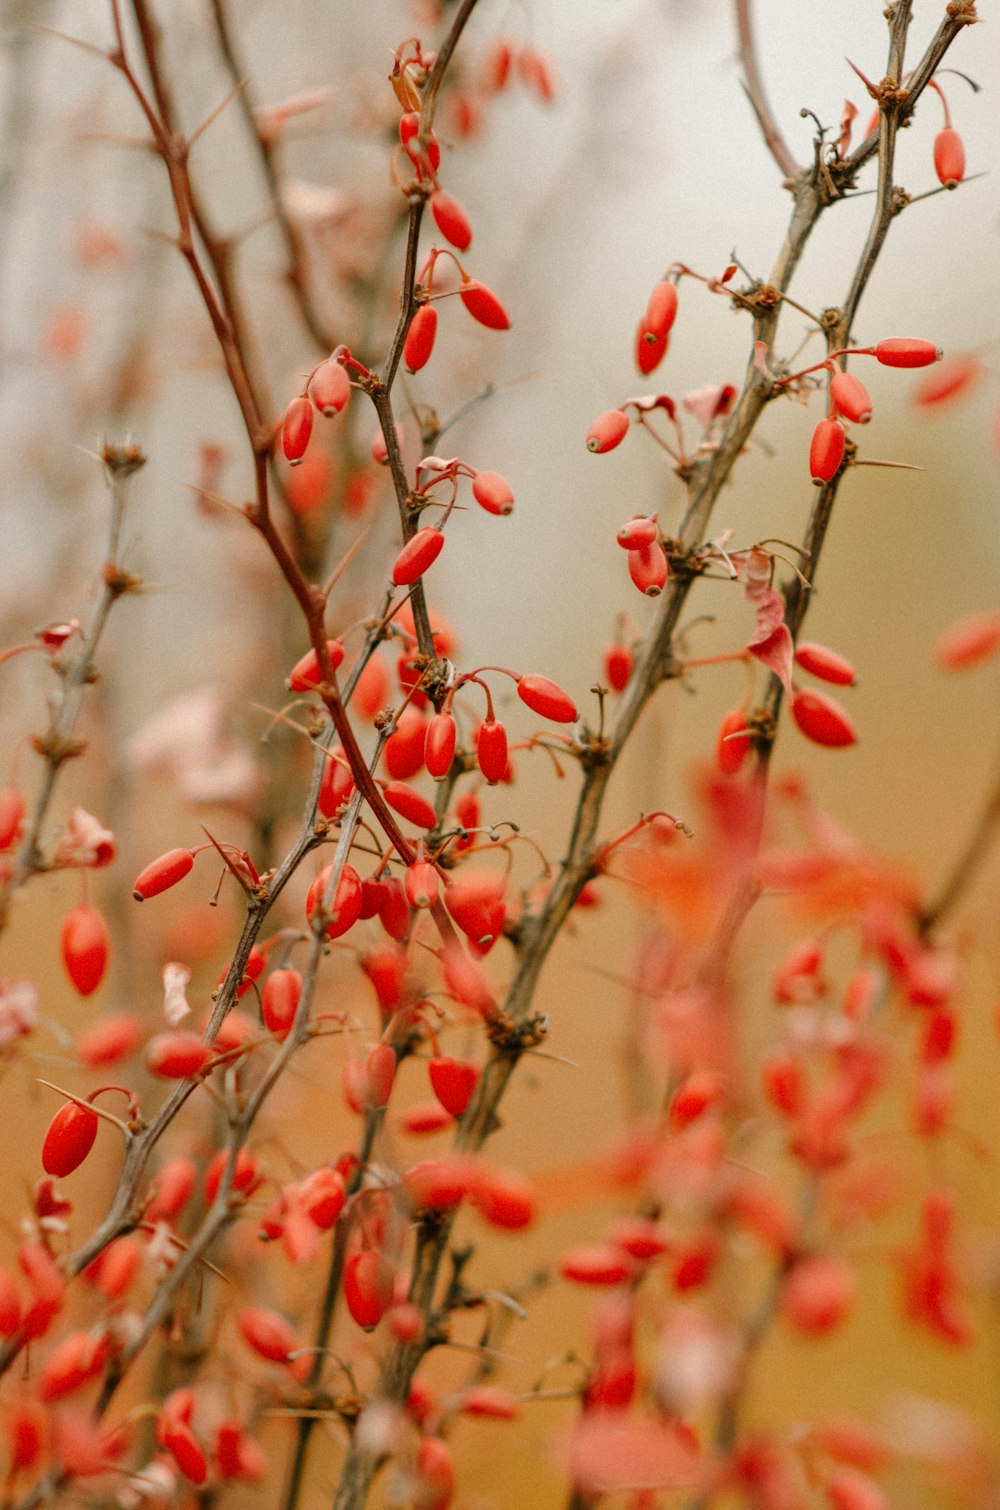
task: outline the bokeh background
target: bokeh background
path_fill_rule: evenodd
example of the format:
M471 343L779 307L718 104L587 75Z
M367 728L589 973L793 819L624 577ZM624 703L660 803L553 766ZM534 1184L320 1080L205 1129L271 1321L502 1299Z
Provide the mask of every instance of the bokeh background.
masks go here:
M8 0L0 8L0 535L2 644L17 644L45 622L88 612L102 558L107 496L93 453L104 437L135 436L150 459L132 488L125 557L149 588L115 614L87 718L88 755L66 775L59 813L80 801L116 829L121 859L96 890L117 928L116 963L99 1005L158 1012L160 963L191 956L211 982L235 936L235 905L132 915L127 880L154 853L196 839L199 821L241 837L258 776L279 838L301 799L291 783L290 736L257 744L303 642L265 554L249 530L191 490L198 481L237 504L250 494L251 473L207 325L174 248L162 167L137 142L142 122L111 66L44 28L105 48L112 34L105 5ZM474 269L508 304L514 327L501 338L443 307L437 356L406 390L448 417L488 383L496 390L449 430L446 450L510 478L518 504L506 521L465 512L432 579L434 603L458 626L464 666L494 661L556 677L584 704L621 611L640 634L653 611L631 588L613 534L629 514L657 511L668 533L684 504L667 460L637 434L609 457L590 457L582 441L593 416L648 386L632 367L632 334L652 284L674 260L714 275L733 257L765 277L783 237L790 202L742 95L731 8L721 0L544 0L516 5L483 0L462 43L469 70L495 37L508 34L545 52L557 82L550 104L522 86L489 102L472 137L446 134L445 180L475 224ZM807 631L857 662L855 750L823 752L783 729L777 768L802 772L839 823L901 861L932 892L974 825L997 764L997 669L947 679L934 667L933 646L945 624L997 601L1000 354L997 344L996 25L968 29L947 61L982 87L942 77L975 180L915 205L897 220L859 313L857 340L916 334L982 357L984 375L959 404L923 413L913 405L914 375L865 369L875 408L862 453L921 470L858 469L843 485ZM430 26L418 6L243 2L230 8L252 100L265 106L317 89L324 102L289 130L282 161L338 340L368 323L374 352L391 326L402 249L389 170L393 101L385 80L397 42ZM638 924L611 885L553 957L541 990L555 1056L518 1076L498 1142L506 1161L544 1171L600 1152L621 1115L628 973ZM996 1288L984 1283L976 1348L952 1354L899 1325L888 1266L870 1263L853 1324L821 1349L776 1334L756 1367L752 1399L762 1419L791 1419L819 1404L883 1413L901 1396L935 1395L966 1409L995 1442L1000 1424ZM985 866L954 924L967 942L959 1121L976 1139L937 1150L962 1196L978 1274L1000 1274L996 1003L1000 995L996 860ZM283 248L234 102L196 146L192 167L234 252L276 419L315 360L282 281ZM879 0L816 6L769 0L756 17L762 69L775 112L798 159L812 154L812 112L835 133L845 97L869 111L845 54L875 80L883 73L885 27ZM78 899L76 877L34 883L1 947L0 976L38 979L52 1043L7 1071L2 1176L13 1200L39 1173L34 1151L52 1109L33 1076L71 1074L60 1038L87 1015L57 968L57 919ZM741 669L721 667L661 692L614 784L607 832L656 805L685 815L692 803L689 772L743 686ZM712 521L738 544L800 536L812 494L805 461L818 409L773 405ZM549 1442L572 1407L555 1403L529 1414L520 1429L460 1426L456 1440L476 1507L561 1504ZM740 383L747 359L747 323L688 279L669 355L654 384L678 398L709 383ZM203 4L177 0L161 8L165 53L189 131L228 91ZM396 549L392 510L377 491L363 514L337 518L327 559L367 532L336 601L337 630L371 612ZM809 309L835 305L848 283L873 203L862 194L822 218L793 292ZM1 779L34 780L29 738L44 725L49 687L33 655L0 666ZM525 1388L578 1337L583 1302L553 1286L511 1337L513 1387ZM569 1199L528 1238L485 1247L482 1270L502 1288L595 1227L594 1212ZM326 1157L350 1127L321 1071L306 1066L274 1111L303 1117L303 1157ZM560 853L573 794L540 757L516 789L517 822L547 850ZM138 759L136 736L189 695L200 696L203 743L175 769ZM706 586L689 611L713 616L689 642L706 657L744 642L747 610L739 594ZM916 196L937 186L930 157L941 105L929 96L899 144L900 181ZM750 1011L774 958L765 927L752 924L739 961ZM73 1190L82 1229L103 1200L93 1181ZM914 56L937 22L937 8L920 4L912 33ZM312 1487L322 1505L338 1462L334 1439ZM781 329L787 355L805 332L792 313ZM354 399L358 450L373 426Z

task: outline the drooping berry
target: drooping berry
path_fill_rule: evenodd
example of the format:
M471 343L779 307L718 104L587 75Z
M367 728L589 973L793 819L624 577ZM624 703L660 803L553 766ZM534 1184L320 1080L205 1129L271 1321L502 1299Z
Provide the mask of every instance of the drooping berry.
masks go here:
M634 658L632 650L626 644L616 643L607 647L604 657L604 674L610 688L616 693L622 693L629 682L634 666Z
M433 715L427 724L424 745L424 760L428 773L436 780L443 780L448 774L453 762L457 739L457 726L454 718L450 713L442 712Z
M833 748L845 748L856 743L857 735L853 724L846 711L836 700L824 693L809 689L796 692L791 701L792 717L803 734L815 743Z
M146 1064L151 1073L167 1079L185 1079L193 1077L202 1072L213 1058L214 1048L192 1031L170 1031L158 1035L151 1040L146 1051Z
M314 690L323 681L316 649L311 648L292 669L287 679L289 689L296 692L304 692ZM325 642L333 670L337 669L343 661L345 652L342 642L338 639L332 639Z
M331 862L322 868L310 886L306 902L306 916L310 922L321 907L326 914L325 934L327 938L337 938L347 932L359 918L362 898L361 880L353 866L348 863L344 865L333 898L328 904L324 904L325 893L333 873L333 866Z
M636 334L634 351L637 368L641 374L648 375L659 366L668 348L668 337L658 336L649 329L644 319L639 325Z
M665 340L669 335L676 317L678 306L678 292L676 284L667 280L662 280L655 285L649 299L644 322L645 329L658 340Z
M743 709L734 709L726 714L721 724L716 746L716 763L720 772L725 775L735 775L740 770L750 751L751 745L746 717Z
M342 1289L345 1302L352 1317L359 1326L367 1331L377 1326L391 1301L391 1278L379 1252L373 1249L353 1253L345 1263Z
M496 720L486 720L480 726L477 739L477 761L483 775L489 784L494 785L502 780L507 768L507 736L503 724Z
M297 970L286 968L273 971L265 983L261 995L261 1008L264 1025L270 1033L283 1040L291 1029L302 993L303 983L301 975Z
M838 412L852 423L866 424L871 420L872 406L870 397L862 382L854 374L837 367L831 378L829 391L831 400Z
M614 409L605 412L598 416L589 429L586 439L587 449L595 454L602 454L616 448L623 440L629 428L630 421L627 415L620 409Z
M172 887L185 877L193 868L194 856L189 850L179 848L170 851L161 856L144 869L136 879L133 886L133 898L138 901L143 901Z
M110 936L104 917L98 909L89 905L81 905L71 909L64 920L61 932L61 952L65 968L74 987L83 996L89 996L99 987L107 968L110 948Z
M666 583L669 573L669 564L666 554L657 540L650 545L628 552L628 567L631 578L636 587L647 597L654 597L659 595Z
M856 670L850 661L823 645L813 642L801 642L796 648L794 657L797 664L804 670L820 679L836 685L854 685L856 681Z
M396 586L409 585L418 580L437 558L444 546L444 534L438 527L430 526L419 529L404 546L398 555L393 566L392 579Z
M845 431L838 420L828 418L818 422L812 438L809 457L810 476L815 485L821 486L831 481L838 471L843 460L845 447Z
M460 1117L465 1111L474 1092L480 1076L480 1069L473 1061L456 1059L448 1056L440 1056L429 1060L428 1071L433 1090L441 1105L454 1117Z
M344 366L339 362L328 360L317 368L311 380L309 390L313 404L325 417L331 417L343 411L351 396L351 383Z
M437 309L431 304L426 302L418 308L413 317L408 328L403 350L404 363L408 371L414 373L422 369L429 360L435 343L438 321Z
M933 154L935 170L942 185L949 188L954 187L963 180L965 168L965 153L963 141L958 132L949 127L939 132L935 139Z
M306 451L312 433L314 412L312 402L306 395L302 394L293 399L287 408L282 424L282 446L284 455L289 464L294 466L300 463Z
M443 237L460 252L467 250L472 240L472 228L464 209L452 196L439 189L430 196L430 208L437 227Z
M489 513L503 517L509 515L514 506L514 498L510 486L502 475L495 472L478 472L474 478L472 484L472 492L477 502Z
M46 1173L58 1178L66 1177L82 1164L93 1147L97 1135L99 1118L92 1108L68 1100L53 1117L46 1134L42 1151L42 1164Z
M545 677L535 674L521 676L517 683L517 694L525 704L540 716L556 722L575 722L578 717L577 709L568 695L556 683Z
M404 876L404 889L410 906L416 909L423 909L429 907L436 901L438 894L438 883L437 872L432 862L421 858L406 868Z
M1000 649L1000 611L975 613L965 616L948 627L939 638L936 648L936 661L943 670L964 670L990 658Z
M464 283L460 291L460 297L465 307L475 320L488 328L503 330L510 328L510 318L501 302L491 290L475 279Z
M408 821L422 829L432 829L438 820L433 804L424 796L406 783L398 781L391 781L384 784L383 793L386 803Z

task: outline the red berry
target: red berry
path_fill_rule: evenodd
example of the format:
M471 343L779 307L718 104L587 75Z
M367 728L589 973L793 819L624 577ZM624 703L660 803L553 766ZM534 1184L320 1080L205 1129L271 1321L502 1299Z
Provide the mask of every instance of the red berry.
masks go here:
M436 224L443 237L460 252L467 250L472 240L472 229L467 216L460 204L450 195L439 189L430 196L430 208Z
M934 372L929 372L919 383L911 395L913 402L920 407L931 407L948 402L961 396L981 377L983 370L982 365L978 358L970 354L964 354L942 361Z
M629 418L621 409L613 409L600 414L592 424L586 438L587 449L596 454L602 454L616 448L623 440L629 428Z
M668 348L668 337L658 336L648 329L644 319L637 328L635 344L635 358L637 367L641 374L648 375L659 366Z
M291 1029L302 993L303 983L300 973L292 968L274 970L265 983L261 995L261 1005L263 1022L268 1031L283 1041Z
M410 909L402 882L396 877L388 877L384 883L378 914L383 928L390 937L398 943L405 941L409 933L411 918Z
M161 856L144 869L136 879L133 888L133 898L138 901L145 900L172 887L185 877L193 867L194 857L190 851L179 848L170 851Z
M881 341L874 348L874 355L881 364L897 368L913 368L927 366L941 359L942 351L929 341L915 338L894 338Z
M433 804L420 793L403 782L390 781L383 787L383 794L387 804L408 821L423 829L432 829L436 825L437 817Z
M664 279L655 285L648 302L644 324L646 331L659 340L665 340L669 335L676 317L678 306L678 292L676 284Z
M328 360L317 368L310 382L310 396L315 407L326 417L330 417L341 412L349 401L351 394L351 383L345 368L339 362Z
M461 1407L462 1412L469 1415L501 1420L514 1420L520 1415L520 1404L516 1397L499 1386L484 1384L470 1387L462 1396Z
M443 780L448 774L454 759L457 737L457 729L454 717L449 713L442 712L434 715L427 724L424 746L424 761L429 774L436 780Z
M416 909L423 909L429 907L438 899L438 883L437 872L433 864L426 860L419 860L407 867L404 877L404 889L410 906Z
M392 580L396 586L408 585L418 580L437 558L443 548L445 535L438 527L429 526L418 530L404 546L397 557L392 570Z
M633 1263L620 1247L611 1243L595 1243L576 1247L565 1253L559 1264L559 1271L562 1277L577 1283L599 1287L621 1285L629 1279L633 1271Z
M42 1162L45 1172L57 1178L63 1178L79 1167L88 1155L97 1137L99 1117L91 1108L69 1100L62 1106L51 1121L43 1143Z
M479 1067L473 1061L456 1059L446 1056L430 1059L428 1066L429 1077L435 1094L442 1106L454 1117L460 1117L466 1109L478 1083L480 1075Z
M111 1064L130 1056L138 1046L142 1037L142 1027L137 1017L133 1013L124 1012L107 1015L96 1022L76 1040L76 1055L81 1062L91 1068Z
M409 372L414 373L422 369L430 359L435 341L438 321L437 309L429 303L424 303L416 311L409 325L403 349L404 364Z
M507 768L507 735L503 724L495 720L486 720L480 726L477 739L477 761L483 775L489 784L496 784L502 780Z
M845 432L839 421L834 419L824 419L817 425L812 438L809 457L810 474L814 485L821 486L831 481L839 469L843 460L845 445Z
M154 1178L151 1197L145 1209L147 1215L151 1221L174 1221L184 1208L193 1192L197 1181L197 1170L193 1161L183 1156L176 1156L167 1160Z
M742 709L735 709L726 714L720 727L716 748L716 763L720 772L725 775L734 775L740 770L751 748L746 717Z
M492 871L464 868L448 883L445 899L449 913L457 925L477 947L479 951L485 953L502 931L505 918L505 880L502 874Z
M169 1079L187 1079L195 1076L205 1069L213 1057L213 1048L195 1033L190 1031L169 1031L156 1036L150 1041L146 1051L146 1064L151 1073Z
M809 690L795 692L791 704L792 716L802 733L814 742L832 748L848 747L856 743L857 735L852 722L844 709L836 700L821 692Z
M844 657L820 644L812 642L802 642L795 649L795 661L802 669L823 680L836 685L853 685L856 681L856 672L853 664Z
M291 1325L279 1314L264 1307L249 1307L238 1313L237 1322L242 1336L253 1351L267 1360L280 1363L288 1363L289 1354L300 1348L300 1342Z
M933 155L935 170L940 181L945 187L953 187L963 180L965 168L965 152L963 142L958 132L951 128L944 128L935 138Z
M853 1303L856 1287L853 1271L844 1259L832 1254L816 1254L800 1259L789 1271L784 1282L781 1298L781 1312L796 1329L809 1335L822 1335L832 1330L845 1318Z
M25 807L24 800L19 790L14 787L0 791L0 852L10 848L18 837L24 817Z
M400 714L383 750L383 759L388 775L395 780L406 780L416 775L424 767L424 749L427 724L421 711L409 704Z
M349 768L346 763L346 753L342 745L337 744L331 747L328 758L325 763L318 798L318 805L321 813L328 819L333 819L340 810L349 802L355 791L353 779Z
M323 681L316 650L312 647L292 669L287 679L287 684L290 690L298 692L312 691ZM326 646L333 669L337 669L343 661L345 652L342 642L336 639L326 641Z
M942 669L961 670L974 666L994 655L1000 648L1000 613L994 611L970 614L950 625L939 638L936 648L936 661Z
M110 945L110 937L106 922L98 909L88 905L81 905L72 909L65 918L61 932L61 949L64 965L74 988L83 996L90 996L101 983L107 968Z
M554 682L536 673L520 677L517 683L517 692L522 701L533 711L554 722L575 722L578 717L577 709L568 695Z
M491 1225L506 1230L519 1230L532 1224L538 1212L538 1199L534 1188L527 1178L516 1170L483 1168L478 1173L472 1193L472 1201L480 1216Z
M173 1458L184 1477L194 1484L202 1484L208 1476L208 1462L205 1452L190 1426L181 1420L171 1419L161 1423L156 1432L157 1441Z
M350 1256L345 1264L342 1288L345 1302L355 1322L366 1331L378 1325L391 1299L391 1281L378 1250L371 1249L357 1252Z
M616 541L624 549L630 551L644 549L657 542L658 536L658 528L655 516L634 516L617 532Z
M478 281L471 280L463 284L460 293L460 297L468 312L480 323L492 329L503 330L510 328L510 319L501 302L491 290Z
M851 422L865 424L870 421L872 410L871 399L866 389L859 379L853 374L837 368L832 375L830 383L830 398L838 412Z
M240 1195L249 1196L262 1182L255 1156L248 1150L242 1147L237 1154L231 1178L231 1190ZM230 1161L230 1154L228 1148L222 1148L212 1158L206 1168L203 1181L203 1198L206 1206L211 1206L215 1203Z
M497 472L478 472L474 478L472 484L472 492L478 503L489 513L504 517L510 514L514 506L514 498L508 482Z
M659 542L654 542L650 545L628 552L628 565L631 578L636 587L645 595L649 597L658 596L666 583L669 573L669 564L665 553Z
M326 938L337 938L347 932L359 918L362 898L361 880L353 866L348 863L344 865L333 899L328 905L324 905L324 897L334 868L331 863L322 868L311 884L306 899L306 917L311 923L315 913L322 907L326 915L325 934Z
M294 466L300 463L306 451L312 431L314 411L311 400L304 394L293 399L287 408L282 424L282 446L284 455L289 464Z
M634 657L630 648L623 644L615 644L608 647L604 656L604 674L611 690L617 693L623 692L630 679L634 665Z

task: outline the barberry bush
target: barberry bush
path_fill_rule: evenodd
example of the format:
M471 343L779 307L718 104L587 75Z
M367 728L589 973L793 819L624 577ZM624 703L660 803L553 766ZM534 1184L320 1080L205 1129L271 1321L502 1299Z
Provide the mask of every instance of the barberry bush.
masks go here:
M991 535L957 493L990 474L990 279L977 259L981 78L991 59L973 0L822 18L830 38L785 48L780 11L735 0L730 30L669 8L499 7L489 0L337 8L109 0L103 6L6 7L7 523L0 854L7 1211L0 1254L0 1426L5 1506L532 1506L792 1510L995 1504L999 1462L990 1378L996 1343L995 888L989 865L1000 794L988 765L1000 625ZM658 46L699 108L664 145L653 122L670 111Z

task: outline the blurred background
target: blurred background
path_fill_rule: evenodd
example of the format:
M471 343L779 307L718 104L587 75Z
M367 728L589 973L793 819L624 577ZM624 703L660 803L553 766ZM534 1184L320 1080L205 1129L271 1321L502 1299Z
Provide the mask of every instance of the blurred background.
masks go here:
M124 558L148 589L115 611L86 718L87 756L65 774L57 818L79 802L117 832L120 861L96 888L121 945L100 1005L158 1013L161 962L188 958L205 973L204 1001L237 933L236 906L128 910L128 879L157 852L198 840L200 822L244 844L263 810L276 855L299 817L305 771L293 735L270 727L288 669L307 646L263 547L213 496L240 505L252 492L252 468L208 327L175 247L163 166L143 148L141 117L109 63L53 33L106 49L113 35L105 5L9 0L0 6L0 542L0 644L17 645L47 622L89 614L104 557L108 495L93 455L104 439L136 438L149 460L131 487ZM444 300L435 359L400 392L450 425L437 450L509 478L517 503L509 519L460 513L427 588L458 632L462 668L489 662L555 677L587 709L620 613L639 637L655 610L633 590L613 535L630 514L655 512L671 534L685 502L668 459L639 432L609 456L590 456L583 440L595 415L651 388L675 396L743 379L750 331L728 301L685 278L669 355L652 381L636 377L632 337L652 285L674 261L714 276L731 260L765 279L783 239L790 203L741 89L732 8L721 0L539 0L517 5L481 0L455 62L468 104L442 108L443 185L465 205L476 234L467 264L508 306L511 332L486 331ZM1000 356L996 285L1000 217L993 171L1000 44L988 23L967 30L952 50L941 83L966 147L969 182L916 203L894 223L854 331L861 344L906 334L981 358L980 379L952 405L915 405L919 374L859 367L875 404L860 454L920 470L858 468L843 484L806 631L856 662L860 683L848 695L860 742L845 753L820 750L783 728L776 768L803 773L820 805L933 893L974 825L997 766L997 667L946 678L933 664L938 634L961 614L997 606ZM247 101L263 109L317 90L314 108L287 120L278 153L287 213L303 240L325 327L376 363L393 328L402 259L402 198L390 175L397 108L386 80L397 43L415 33L433 45L435 6L244 2L229 9ZM999 868L992 856L954 921L966 969L959 1120L974 1139L935 1149L965 1201L971 1265L984 1280L977 1347L952 1353L899 1327L888 1266L867 1265L856 1320L822 1350L778 1334L759 1359L752 1397L762 1419L792 1419L818 1405L883 1414L900 1395L933 1394L968 1410L995 1444L1000 1422L996 1277L1000 1255L996 909ZM611 882L549 964L538 1005L552 1016L551 1061L520 1074L497 1142L505 1162L543 1170L599 1152L620 1118L627 990L638 925ZM236 98L196 143L191 165L218 234L227 236L274 421L323 353L310 343L284 280L285 248ZM812 156L815 116L836 137L845 98L858 105L857 141L871 108L844 54L874 81L884 73L885 25L879 0L819 7L770 0L756 18L761 68L775 114L798 161ZM287 529L325 572L361 537L330 613L338 634L377 608L399 540L385 481L365 460L375 421L355 395L311 499L293 498ZM58 1030L75 1032L87 1014L59 973L55 918L80 898L71 873L31 884L2 945L0 977L38 979L53 1048L7 1072L5 1181L18 1191L40 1172L9 1145L34 1148L53 1109L33 1077L71 1075ZM661 691L615 781L604 825L609 835L655 806L692 816L691 770L744 690L744 670L720 665ZM806 457L820 402L771 406L712 521L740 549L766 538L799 541L812 496ZM492 1425L459 1427L457 1450L489 1471L470 1474L468 1506L561 1504L548 1444L568 1406L531 1413L515 1438ZM161 5L164 56L184 130L192 132L232 90L205 3ZM823 216L792 292L808 310L836 306L849 283L874 201L863 192ZM488 820L512 818L553 856L565 842L574 788L537 752L518 763L518 786L488 793ZM34 655L0 666L1 784L36 781L30 737L44 727L49 685ZM511 1339L511 1387L524 1388L578 1335L583 1302L550 1286ZM480 1261L497 1286L512 1285L595 1224L594 1213L569 1200L529 1238L486 1245ZM708 584L689 603L691 654L720 655L746 642L751 615L741 593ZM338 1098L308 1067L272 1110L277 1125L309 1096L315 1116L298 1156L324 1158L351 1130ZM898 179L915 198L937 188L931 149L944 115L931 94L900 141ZM501 36L538 50L551 72L493 95L480 88L485 58ZM739 958L749 1005L775 960L775 944L756 922ZM937 23L938 8L919 5L910 37L915 59ZM791 359L807 331L793 310L781 325L782 357ZM102 1209L102 1193L80 1188L80 1228ZM419 458L417 430L401 402L408 464ZM338 1459L333 1446L314 1487L322 1505Z

